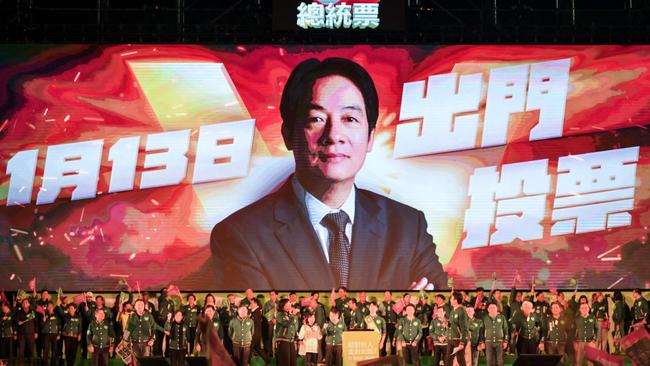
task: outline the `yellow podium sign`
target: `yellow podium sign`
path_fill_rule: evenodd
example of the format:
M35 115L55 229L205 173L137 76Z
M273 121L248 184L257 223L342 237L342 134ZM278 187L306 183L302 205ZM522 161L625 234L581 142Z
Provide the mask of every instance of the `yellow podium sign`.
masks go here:
M379 349L380 333L373 331L347 331L343 333L342 342L342 346L343 366L356 366L357 362L377 358L379 355Z

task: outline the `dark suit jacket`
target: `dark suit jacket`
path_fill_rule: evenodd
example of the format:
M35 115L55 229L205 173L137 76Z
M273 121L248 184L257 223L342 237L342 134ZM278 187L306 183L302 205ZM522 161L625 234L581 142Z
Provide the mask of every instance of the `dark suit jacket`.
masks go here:
M336 286L335 279L324 254L316 233L308 219L306 209L294 193L290 178L275 192L232 214L214 227L211 234L211 246L217 289L222 290L239 290L247 288L258 290L280 289L291 290L328 290ZM349 288L357 290L405 290L414 282L425 276L438 289L447 288L447 276L439 262L431 236L426 231L427 225L423 212L367 190L357 189L351 248Z

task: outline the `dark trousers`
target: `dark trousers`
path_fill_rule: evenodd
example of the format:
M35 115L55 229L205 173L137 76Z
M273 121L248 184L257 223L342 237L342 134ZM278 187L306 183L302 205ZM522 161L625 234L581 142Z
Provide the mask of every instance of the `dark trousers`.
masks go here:
M28 335L18 335L18 353L17 357L20 362L26 357L30 360L34 358L35 339L33 333Z
M392 345L392 343L395 337L395 324L393 323L387 323L386 326L386 333L387 333L382 346L381 352L381 356L386 356L387 354L387 343L391 344ZM391 345L391 354L394 355L396 354L396 347L392 346Z
M256 332L253 334L250 352L250 356L251 358L254 354L262 358L265 362L265 363L269 363L270 362L270 358L267 353L262 347L261 340L261 332L258 333ZM248 361L250 362L250 357Z
M504 366L503 349L503 342L485 342L486 346L485 350L486 354L486 366Z
M169 339L163 331L156 331L156 337L153 348L153 355L160 356L169 357ZM164 356L163 353L163 343L165 345ZM160 325L161 328L164 327L164 324ZM193 352L193 349L189 350Z
M447 346L447 360L445 361L445 365L453 365L454 357L460 366L466 366L464 349L459 351L455 354L452 355L453 349L459 346L461 340L454 340L449 342ZM472 346L466 343L465 347L470 347Z
M190 352L194 352L196 336L196 325L192 326L190 326L188 330L188 340Z
M85 335L86 335L89 327L89 323L88 325L84 320L82 327L82 335L80 343L81 347L81 357L83 360L87 359L88 349L87 339Z
M173 366L184 366L185 364L185 358L186 350L181 350L169 349L168 352L170 360L170 365Z
M263 347L269 357L273 357L273 348L272 341L274 336L273 331L273 324L268 322L264 317L262 324L262 337Z
M250 345L241 345L233 342L233 360L237 366L248 366L250 358L251 350Z
M434 345L433 350L433 361L434 359L433 365L435 366L439 366L441 359L444 363L445 361L445 366L446 366L447 354L448 349L446 344L442 344L444 345Z
M519 355L526 354L537 354L538 346L538 342L534 339L527 339L520 336L517 342L517 351Z
M326 345L326 353L325 362L327 366L333 366L331 365L342 366L342 345Z
M42 342L42 358L44 361L47 360L49 354L50 364L52 366L56 366L58 358L58 343L57 334L41 334Z
M104 348L94 347L92 355L92 366L108 366L109 354L109 348Z
M420 364L420 359L417 346L413 346L409 344L402 348L404 356L404 357L406 364L413 364L417 366L421 365Z
M66 366L74 366L76 358L79 342L77 337L71 337L65 336L64 339L65 346L65 350Z
M553 355L564 355L565 353L565 349L566 345L565 342L547 342L545 343L545 347L544 349L546 354Z
M422 336L418 344L419 348L421 354L425 355L429 353L429 351L427 348L427 338L429 335L429 328L427 327L423 327L422 330Z
M277 361L277 365L288 366L296 366L296 357L297 355L294 341L277 341L277 350L276 355Z
M304 361L305 365L310 366L316 366L319 361L319 354L317 353L306 353L304 357Z
M13 338L11 337L2 337L4 338L0 338L0 359L8 359L13 358Z

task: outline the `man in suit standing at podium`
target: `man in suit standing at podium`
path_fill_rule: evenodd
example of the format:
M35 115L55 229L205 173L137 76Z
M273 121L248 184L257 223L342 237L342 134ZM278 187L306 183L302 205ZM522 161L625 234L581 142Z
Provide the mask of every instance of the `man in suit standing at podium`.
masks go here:
M283 91L280 108L283 121L281 131L286 147L294 153L296 171L277 191L234 213L215 226L210 237L217 286L221 288L259 288L325 289L340 286L357 289L441 289L447 287L447 277L438 259L432 237L427 232L427 223L422 212L378 194L355 187L355 177L364 164L366 154L371 150L378 113L378 96L373 82L367 71L353 61L340 58L330 58L320 61L312 58L302 62L292 71Z

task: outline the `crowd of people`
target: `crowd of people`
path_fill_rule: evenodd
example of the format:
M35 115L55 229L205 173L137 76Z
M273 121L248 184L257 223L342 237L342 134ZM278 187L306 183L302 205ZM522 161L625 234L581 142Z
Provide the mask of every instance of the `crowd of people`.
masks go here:
M88 292L70 302L59 294L54 302L47 290L31 294L17 293L10 302L5 295L0 316L0 359L15 359L20 363L38 360L44 364L73 366L77 360L91 358L93 365L107 365L111 357L122 357L118 350L128 348L133 355L133 364L137 364L137 357L156 356L168 357L172 366L184 365L187 355L207 355L210 347L207 335L214 333L237 365L248 365L252 356L261 357L267 365L274 357L278 366L294 366L300 356L306 365L342 365L343 332L356 329L369 330L379 333L378 349L381 355L398 354L409 364L419 365L421 355L433 355L434 365L477 365L480 357L486 357L486 365L503 365L505 354L562 354L565 364L582 365L585 360L585 347L592 346L610 353L619 353L618 340L631 330L648 325L648 303L639 289L633 291L634 302L629 306L620 292L605 295L601 292L578 297L575 291L569 298L561 291L520 291L513 287L509 296L503 296L500 290L492 288L488 293L479 287L472 295L465 291L429 294L423 291L416 295L405 293L395 297L391 291L385 291L381 299L369 298L365 292L359 292L357 298L350 296L344 286L331 292L328 303L322 303L319 291L300 297L294 292L281 297L277 291L269 291L267 298L248 289L242 299L231 293L220 302L213 294L206 294L199 305L196 295L174 296L164 288L156 299L150 299L148 293L137 294L122 292L115 298L114 306L108 307L104 298ZM609 350L610 332L616 345Z

